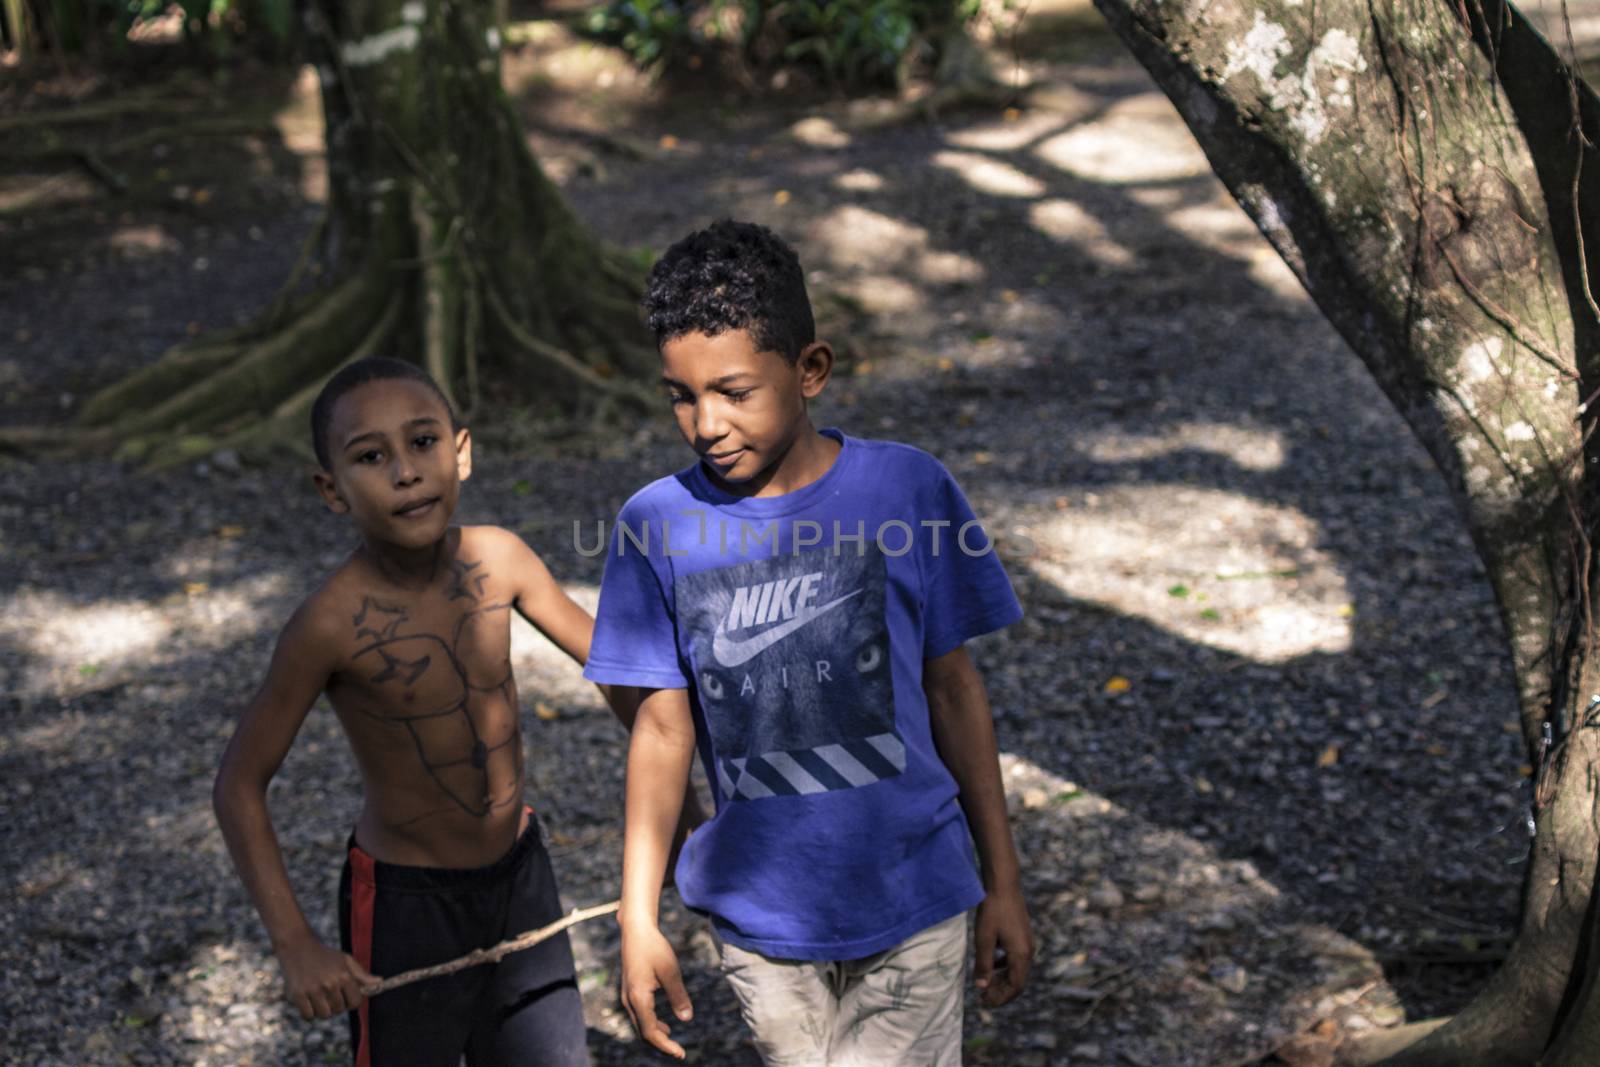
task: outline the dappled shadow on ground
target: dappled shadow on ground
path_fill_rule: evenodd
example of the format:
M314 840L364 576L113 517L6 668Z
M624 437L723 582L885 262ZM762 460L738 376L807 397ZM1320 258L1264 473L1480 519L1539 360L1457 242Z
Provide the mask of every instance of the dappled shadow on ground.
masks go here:
M660 249L688 229L725 214L759 219L797 241L826 330L845 355L818 421L927 447L950 465L995 533L1029 618L976 647L992 696L1042 950L1035 988L1014 1008L968 1012L971 1063L1240 1062L1359 993L1380 1024L1399 1015L1375 965L1503 937L1511 917L1523 841L1510 831L1522 802L1508 665L1486 586L1439 480L1376 388L1215 183L1170 109L1128 63L1099 60L1052 66L1028 52L1040 84L1010 113L964 113L868 133L852 129L844 106L752 108L730 120L658 109L626 132L657 151L585 169L577 140L541 141L579 211L611 241ZM216 466L138 478L110 464L14 463L0 472L0 511L18 566L0 587L7 609L0 803L16 833L8 867L24 902L0 923L19 1030L70 1062L109 1062L122 1047L183 1061L313 1062L341 1045L338 1027L302 1028L278 1009L257 923L232 878L205 805L213 761L264 663L275 625L340 551L346 533L317 509L297 471ZM607 518L634 487L685 462L665 417L630 428L528 423L505 411L487 417L466 517L520 528L561 577L591 596L600 563L573 551L570 521ZM616 730L570 668L531 641L518 650L535 790L571 904L609 899L616 886L621 753ZM304 900L328 930L334 861L354 812L353 776L330 716L313 715L273 794ZM702 1013L689 1039L710 1063L751 1061L699 925L680 915L673 923ZM615 928L596 923L576 939L600 1062L633 1062L614 1003ZM84 352L83 324L47 300L50 282L10 283L0 323ZM162 276L188 253L152 260L151 338L104 357L104 372L150 358L183 333L188 298ZM1405 1010L1432 1011L1464 992L1393 969ZM285 265L242 244L212 274L272 279ZM206 310L221 321L259 306L259 285L219 293ZM39 404L76 372L42 360L22 403ZM89 988L79 1019L62 1029L46 990ZM97 258L85 288L121 277Z

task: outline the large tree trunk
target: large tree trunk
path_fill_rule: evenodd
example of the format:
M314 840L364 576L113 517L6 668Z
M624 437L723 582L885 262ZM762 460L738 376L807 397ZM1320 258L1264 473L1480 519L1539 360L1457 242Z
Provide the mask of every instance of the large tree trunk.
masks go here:
M478 401L480 371L493 364L532 394L648 403L649 394L636 383L654 363L634 302L642 277L620 255L600 245L576 219L529 151L499 80L498 37L488 0L356 0L306 5L308 38L322 83L329 176L328 212L281 295L258 321L239 331L187 344L90 400L80 420L133 458L163 463L225 446L247 449L305 440L305 414L321 383L347 361L374 353L396 354L424 365L467 413ZM328 282L308 294L299 291L308 262L326 262Z
M1218 174L1379 382L1446 477L1490 577L1511 645L1525 739L1538 770L1535 841L1527 869L1520 933L1504 966L1468 1009L1388 1062L1407 1065L1594 1064L1600 1013L1590 975L1600 956L1589 948L1590 900L1600 848L1600 743L1590 717L1600 684L1591 607L1598 577L1592 564L1600 458L1584 448L1597 416L1590 401L1600 389L1600 323L1588 285L1600 246L1594 185L1600 174L1592 113L1586 113L1589 143L1574 138L1578 108L1593 105L1546 42L1500 0L1399 3L1280 0L1095 0L1108 21L1177 106Z

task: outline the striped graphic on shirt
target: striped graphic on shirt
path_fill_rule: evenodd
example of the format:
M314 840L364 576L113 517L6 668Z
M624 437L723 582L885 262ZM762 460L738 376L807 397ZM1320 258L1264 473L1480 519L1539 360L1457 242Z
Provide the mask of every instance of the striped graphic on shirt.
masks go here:
M809 748L771 752L753 757L717 759L717 770L723 794L729 798L750 800L776 796L807 795L867 785L903 773L907 764L904 743L892 732Z

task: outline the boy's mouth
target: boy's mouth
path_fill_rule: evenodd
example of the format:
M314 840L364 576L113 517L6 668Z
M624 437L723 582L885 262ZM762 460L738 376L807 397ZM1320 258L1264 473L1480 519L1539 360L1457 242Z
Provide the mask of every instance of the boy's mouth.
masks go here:
M721 467L731 466L745 451L744 447L730 451L721 453L704 453L704 458L715 465Z
M410 502L392 511L394 515L400 517L417 517L427 513L438 501L439 497L431 497L426 499Z

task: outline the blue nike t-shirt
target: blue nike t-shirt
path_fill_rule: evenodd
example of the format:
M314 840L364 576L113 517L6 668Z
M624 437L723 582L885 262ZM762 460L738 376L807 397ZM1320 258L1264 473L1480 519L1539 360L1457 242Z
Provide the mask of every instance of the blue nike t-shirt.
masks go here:
M1021 608L991 545L956 482L935 458L911 446L850 438L836 430L823 430L842 444L835 462L820 479L794 492L770 498L737 497L714 486L699 464L648 485L624 505L611 536L586 677L599 683L688 689L700 755L715 797L715 816L689 837L676 866L677 888L686 905L710 915L728 942L768 956L795 959L855 959L881 951L983 900L956 784L935 750L922 680L923 662L1021 618Z

